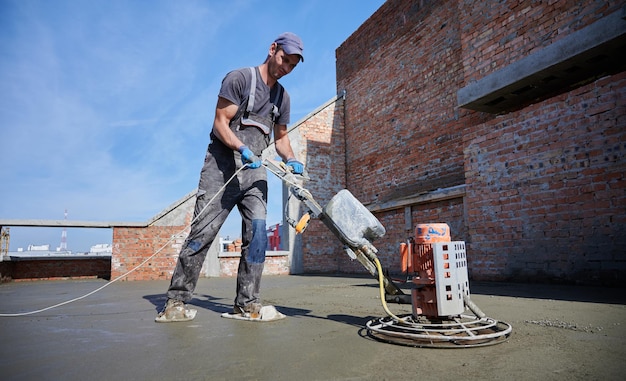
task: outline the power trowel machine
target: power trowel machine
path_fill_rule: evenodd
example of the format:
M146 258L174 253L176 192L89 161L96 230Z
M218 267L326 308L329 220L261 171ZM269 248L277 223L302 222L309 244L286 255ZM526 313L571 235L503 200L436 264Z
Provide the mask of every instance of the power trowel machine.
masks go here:
M444 224L423 224L416 227L416 235L400 245L403 280L394 280L383 270L372 242L385 234L385 229L375 216L347 190L341 190L323 207L318 204L309 191L300 184L309 177L293 174L283 163L267 159L262 162L268 170L280 178L289 189L289 194L303 203L305 212L298 221L288 218L288 223L299 233L304 232L311 218L318 218L340 240L351 259L357 260L379 281L381 300L387 316L367 322L366 327L369 335L378 340L391 343L417 347L433 347L456 348L492 345L506 341L513 328L507 323L487 317L470 299L465 246L464 241L451 241L448 226ZM387 307L388 303L412 304L412 313L399 316L394 315ZM410 289L410 295L404 292Z

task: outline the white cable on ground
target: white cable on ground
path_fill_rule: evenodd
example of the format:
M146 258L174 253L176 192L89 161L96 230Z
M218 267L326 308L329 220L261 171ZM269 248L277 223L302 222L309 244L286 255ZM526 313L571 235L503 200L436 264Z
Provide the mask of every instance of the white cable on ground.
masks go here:
M236 171L231 177L218 191L209 201L190 223L183 228L180 232L174 235L161 247L153 254L147 258L134 268L112 280L104 285L82 296L63 302L38 310L20 313L0 313L0 317L17 317L35 314L56 308L82 299L94 294L114 283L124 278L141 267L164 249L179 235L184 233L200 216L210 204L212 204L215 199L237 175L242 170L248 166L248 163Z

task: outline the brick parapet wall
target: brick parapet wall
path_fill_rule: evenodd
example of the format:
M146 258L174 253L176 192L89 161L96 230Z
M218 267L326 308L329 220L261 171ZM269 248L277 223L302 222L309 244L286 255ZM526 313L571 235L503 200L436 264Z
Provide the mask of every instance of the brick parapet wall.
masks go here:
M263 275L287 275L290 273L289 266L286 255L272 256L274 255L267 255L266 258L263 271ZM220 275L226 277L236 277L240 260L240 257L236 256L225 256L220 258Z
M111 268L111 275L114 279L134 269L144 262L141 266L126 276L124 280L146 280L169 279L174 270L180 249L188 232L184 226L151 226L138 228L116 227L113 232L113 248Z
M41 257L39 258L21 258L16 260L4 261L0 262L0 282L17 281L49 280L86 279L98 278L105 279L111 279L111 257L87 257L71 258L51 257L49 258Z
M151 226L139 228L125 228L119 227L114 229L113 240L113 252L111 264L111 277L114 279L131 271L128 275L124 276L124 280L162 280L171 278L183 243L188 233L188 229L183 226ZM264 274L280 275L289 274L288 255L271 255L267 256ZM235 276L239 262L239 255L222 255L218 258L220 276Z

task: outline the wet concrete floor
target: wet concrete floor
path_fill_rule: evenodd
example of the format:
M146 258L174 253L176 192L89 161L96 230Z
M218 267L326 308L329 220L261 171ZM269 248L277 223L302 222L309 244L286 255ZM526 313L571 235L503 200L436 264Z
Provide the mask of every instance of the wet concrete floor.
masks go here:
M201 278L193 304L199 310L196 319L190 322L165 324L154 323L154 318L164 299L168 281L117 282L81 300L41 313L19 317L0 317L0 380L441 380L621 380L626 371L626 297L623 289L568 286L486 283L470 283L473 301L490 317L508 322L513 326L513 333L507 342L488 347L455 349L416 348L382 343L368 336L364 328L366 321L385 315L378 296L378 285L374 278L354 276L265 276L261 292L265 303L274 305L288 318L273 322L250 322L220 318L221 313L231 310L235 287L235 278ZM32 311L82 296L106 284L103 280L15 282L0 285L0 314ZM410 306L390 304L390 309L397 314L410 313Z

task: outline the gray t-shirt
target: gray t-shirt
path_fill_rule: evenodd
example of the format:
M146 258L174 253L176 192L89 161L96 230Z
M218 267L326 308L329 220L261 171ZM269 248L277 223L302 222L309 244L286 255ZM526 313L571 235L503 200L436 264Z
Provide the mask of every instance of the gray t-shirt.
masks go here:
M246 104L248 98L251 81L251 73L248 67L232 71L227 74L223 80L219 95L220 96L239 106ZM271 115L272 107L270 100L270 94L271 90L278 91L278 83L271 89L266 85L262 79L258 68L254 68L257 76L255 100L252 113L265 116ZM279 107L280 116L276 122L278 124L287 125L290 121L290 98L286 90L283 93L282 101Z

